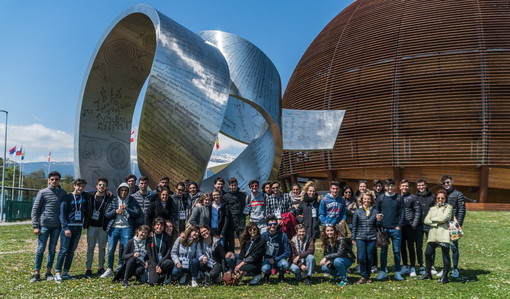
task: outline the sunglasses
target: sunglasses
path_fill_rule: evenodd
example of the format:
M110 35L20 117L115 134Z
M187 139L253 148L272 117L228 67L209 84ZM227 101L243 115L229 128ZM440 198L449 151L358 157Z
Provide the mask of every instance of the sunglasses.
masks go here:
M276 226L279 224L275 223L269 223L266 225L271 226Z

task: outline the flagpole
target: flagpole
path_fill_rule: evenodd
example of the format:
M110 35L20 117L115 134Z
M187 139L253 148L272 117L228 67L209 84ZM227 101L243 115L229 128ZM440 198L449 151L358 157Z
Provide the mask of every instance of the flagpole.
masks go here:
M3 161L2 174L2 184L1 188L0 215L0 221L4 221L5 219L4 215L3 210L5 199L5 192L4 194L5 188L5 176L6 162L7 142L7 137L8 117L8 111L4 110L0 110L0 112L2 112L6 114L5 122L4 145Z
M13 160L12 159L13 163L13 179L11 193L11 201L15 200L14 199L14 193L15 183L16 179L15 181L16 169L16 162Z
M49 176L50 171L50 167L51 155L51 151L48 155L48 170L47 175Z
M23 161L20 161L20 167L19 182L18 187L19 185L18 195L18 199L22 197L21 191L23 180Z

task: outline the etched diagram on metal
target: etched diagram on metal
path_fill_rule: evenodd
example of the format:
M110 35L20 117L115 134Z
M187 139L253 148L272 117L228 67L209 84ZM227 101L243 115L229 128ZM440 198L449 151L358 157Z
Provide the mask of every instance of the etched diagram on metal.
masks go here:
M142 175L149 177L149 185L154 189L161 176L169 176L172 186L184 178L199 182L205 191L213 186L213 177L203 179L217 136L221 133L247 145L246 149L229 165L214 175L226 178L237 177L241 189L246 189L249 180L256 179L262 181L275 178L279 168L283 149L282 133L281 84L277 69L266 55L250 42L236 35L219 31L203 31L196 34L147 5L136 5L123 12L112 24L97 47L85 78L77 111L75 142L75 175L93 182L99 174L111 178L125 177L130 171L130 143L131 127L138 127L136 144L138 166ZM143 85L147 80L147 87L144 95L139 124L132 124L134 109ZM334 141L338 132L332 136Z

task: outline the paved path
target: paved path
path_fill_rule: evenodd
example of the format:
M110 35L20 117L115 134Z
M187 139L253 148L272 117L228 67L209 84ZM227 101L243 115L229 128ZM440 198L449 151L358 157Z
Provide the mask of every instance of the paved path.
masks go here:
M29 220L25 221L11 222L6 222L0 221L0 226L15 225L22 225L20 224L27 225L27 224L30 225L31 223L31 221Z

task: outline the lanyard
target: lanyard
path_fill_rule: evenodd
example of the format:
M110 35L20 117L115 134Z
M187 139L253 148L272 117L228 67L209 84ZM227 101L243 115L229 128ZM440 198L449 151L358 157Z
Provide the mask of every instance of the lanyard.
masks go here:
M77 202L76 194L73 193L74 203L75 207L75 211L81 211L81 208L82 204L81 201L79 205ZM81 193L78 198L81 199Z
M97 210L95 209L96 201L94 198L93 205L93 209L94 211L98 211L101 210L102 207L104 203L105 198L105 194L104 196L103 194L101 204ZM96 195L95 195L95 197L100 197Z
M159 247L158 244L158 239L156 233L155 236L155 242L156 246L158 249L158 255L161 255L161 249L164 236L163 232L161 235L161 237L159 241Z

